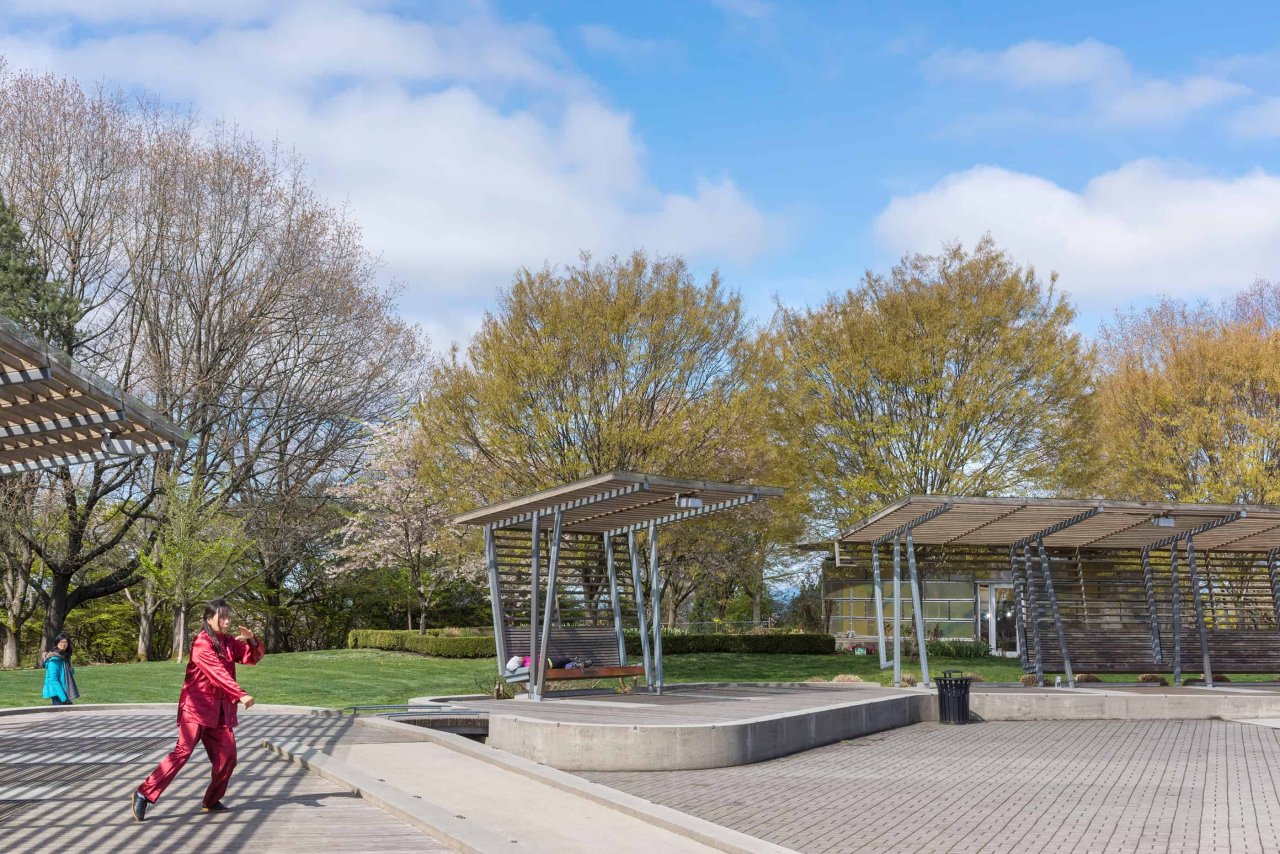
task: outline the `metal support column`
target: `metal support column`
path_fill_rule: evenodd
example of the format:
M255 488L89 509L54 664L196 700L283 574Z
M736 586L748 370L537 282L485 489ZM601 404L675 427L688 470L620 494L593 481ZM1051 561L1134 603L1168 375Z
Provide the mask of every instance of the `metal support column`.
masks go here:
M896 535L892 539L893 555L893 577L894 631L893 674L895 687L900 687L901 683L901 576L900 553L900 537Z
M884 617L882 583L879 559L879 545L874 542L871 546L871 556L873 579L873 590L874 604L876 611L876 622L877 630L879 663L882 670L889 666L886 645L886 637Z
M625 666L627 662L627 657L621 610L621 606L612 535L604 534L603 539L613 618L618 649L618 661L621 666Z
M1193 538L1188 536L1186 545L1187 553L1189 580L1191 584L1195 612L1200 641L1203 669L1202 673L1206 687L1213 687L1213 677L1208 644L1208 638L1201 592L1201 584L1196 562L1196 557Z
M1050 562L1041 539L1037 543L1037 550L1046 591L1049 599L1062 659L1064 673L1067 678L1068 686L1074 688L1074 677L1070 661L1069 652L1059 606L1052 579Z
M1161 644L1159 619L1156 601L1153 575L1150 564L1149 548L1143 548L1141 555L1141 560L1152 641L1152 650L1153 664L1163 664L1163 653Z
M1277 560L1277 550L1272 549L1268 554L1267 559L1268 576L1276 617L1277 630L1280 630L1280 573L1278 573Z
M927 641L925 633L920 580L914 550L913 536L909 528L906 533L906 547L913 605L914 618L922 676L922 683L925 687L930 684L927 650Z
M661 694L663 687L663 669L661 624L661 590L659 576L657 529L656 522L650 521L649 526L649 550L652 610L653 657L654 687L657 694Z
M484 536L487 571L490 589L496 654L499 673L504 674L508 655L506 650L504 616L500 580L498 574L495 539L492 526L486 525L484 529Z
M1044 687L1044 674L1043 657L1040 633L1040 618L1038 598L1035 587L1030 543L1023 547L1024 553L1024 563L1028 604L1029 608L1028 619L1031 624L1035 674L1037 686Z
M553 611L557 609L557 595L556 590L560 544L562 533L563 510L556 510L554 517L552 538L550 542L545 610L542 623L540 648L542 655L537 661L539 693L538 699L542 698L548 659L548 654Z
M528 687L528 694L531 699L540 699L541 687L537 680L540 671L539 662L539 592L541 551L540 518L537 514L531 520L530 606L530 622L529 643L530 667Z
M639 562L635 531L627 532L629 558L632 570L634 595L642 652L642 662L644 667L646 688L653 685L652 661L645 601L642 588L642 574Z
M1015 602L1015 631L1020 664L1025 673L1030 664L1027 639L1026 612L1026 594L1023 573L1019 565L1015 549L1011 548L1010 553L1010 563L1014 586Z
M1173 663L1173 676L1175 685L1182 685L1181 636L1181 617L1178 562L1178 547L1176 538L1171 545L1171 562L1170 566L1172 595Z

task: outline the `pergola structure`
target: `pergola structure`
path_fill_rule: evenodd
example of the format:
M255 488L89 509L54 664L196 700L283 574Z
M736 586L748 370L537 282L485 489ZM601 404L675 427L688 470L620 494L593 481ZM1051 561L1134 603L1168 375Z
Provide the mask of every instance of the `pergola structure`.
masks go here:
M0 476L102 461L125 460L140 455L178 449L191 436L139 400L43 342L7 318L0 316Z
M530 699L541 699L547 680L643 674L650 690L662 692L661 586L658 577L658 529L665 525L739 507L783 494L776 488L681 479L626 472L610 472L472 511L455 518L453 523L483 527L499 674L506 675L506 658L527 653L531 663L528 673L508 680L527 679ZM624 635L625 611L632 615L641 637L642 665L629 666ZM569 653L591 658L593 666L571 670L548 667L548 658ZM647 533L649 609L644 600L644 576L636 535Z
M868 561L874 588L881 667L887 667L885 610L881 598L881 551L889 545L894 577L893 662L895 685L901 680L901 553L905 551L924 681L929 679L918 562L926 556L933 570L942 572L950 559L1013 577L1018 637L1023 666L1043 684L1046 666L1059 670L1074 684L1073 662L1086 662L1090 671L1133 672L1170 665L1179 684L1183 669L1201 673L1210 686L1216 661L1222 672L1280 672L1280 579L1276 560L1280 544L1280 508L1260 506L1154 503L1093 500L982 498L931 495L905 497L840 534L835 543L836 566ZM1167 550L1169 560L1162 568L1155 556Z

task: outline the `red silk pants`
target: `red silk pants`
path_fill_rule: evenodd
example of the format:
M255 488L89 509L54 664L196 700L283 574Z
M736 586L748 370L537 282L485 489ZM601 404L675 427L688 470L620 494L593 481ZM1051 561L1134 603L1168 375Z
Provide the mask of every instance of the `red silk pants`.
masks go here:
M155 803L187 762L197 742L202 742L212 763L212 780L203 797L203 805L208 808L220 801L225 792L237 759L236 746L233 731L227 727L205 727L194 721L182 720L179 724L179 735L177 743L172 752L166 756L138 790L150 803Z

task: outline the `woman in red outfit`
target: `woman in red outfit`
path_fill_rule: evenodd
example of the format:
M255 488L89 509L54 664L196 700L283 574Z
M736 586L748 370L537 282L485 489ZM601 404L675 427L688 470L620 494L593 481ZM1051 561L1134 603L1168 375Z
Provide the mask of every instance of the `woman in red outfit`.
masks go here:
M236 763L236 748L233 730L237 723L237 704L250 708L255 702L235 681L235 664L256 664L263 656L262 646L250 630L241 626L237 637L230 636L231 610L225 599L216 599L205 606L203 626L193 642L179 703L177 720L179 729L177 745L135 792L131 803L135 820L144 821L147 806L154 804L188 760L197 742L203 743L212 764L212 781L203 797L203 811L220 812L227 809L221 801Z

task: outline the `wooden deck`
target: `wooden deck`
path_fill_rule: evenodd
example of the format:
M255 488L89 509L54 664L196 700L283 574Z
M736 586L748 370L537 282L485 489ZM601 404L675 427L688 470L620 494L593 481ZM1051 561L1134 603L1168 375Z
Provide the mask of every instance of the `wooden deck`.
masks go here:
M331 751L344 744L397 741L397 737L355 726L352 719L244 712L238 729L239 762L225 800L233 811L219 816L200 813L200 798L208 781L209 763L199 748L160 802L150 808L146 823L134 823L128 810L131 793L176 741L173 713L77 712L0 717L0 834L5 852L90 851L189 851L326 852L349 851L414 852L453 850L373 806L257 746L260 738L274 737Z

